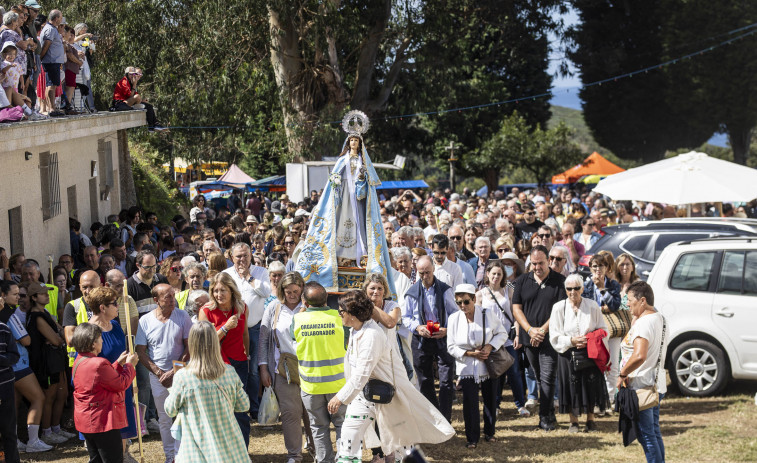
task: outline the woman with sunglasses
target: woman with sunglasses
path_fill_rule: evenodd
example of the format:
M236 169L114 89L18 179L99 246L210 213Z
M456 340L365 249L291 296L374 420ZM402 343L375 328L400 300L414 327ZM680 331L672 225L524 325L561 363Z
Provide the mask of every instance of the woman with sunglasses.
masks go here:
M466 437L466 448L475 449L480 438L479 389L483 398L484 414L484 437L487 442L494 441L496 418L498 378L490 378L485 362L491 352L503 346L508 339L505 329L494 310L486 310L475 304L476 292L474 285L462 284L455 289L455 299L460 310L450 315L448 322L447 343L448 352L456 359L456 371L463 394L463 409Z
M182 272L183 268L181 265L181 259L175 255L165 258L161 265L159 273L166 277L169 283L174 289L177 295L183 291L184 287L184 281L182 277Z
M120 325L115 319L118 315L118 305L117 301L119 294L110 287L98 287L88 294L88 304L93 314L88 323L98 326L101 331L102 344L101 351L97 356L107 359L111 364L116 362L122 354L126 352L126 337ZM124 462L133 462L137 461L128 453L127 439L137 437L137 432L133 399L132 385L130 384L124 395L124 402L126 409L127 426L121 429L121 436L124 455Z
M364 448L381 447L384 454L391 456L394 452L418 443L436 444L449 440L454 434L454 430L441 414L410 382L402 365L396 341L391 334L372 318L376 308L364 291L350 290L340 297L338 310L344 326L352 329L345 358L345 369L346 383L328 404L328 412L335 413L343 404L347 404L346 417L341 428L341 435L337 445L337 462L360 462ZM394 386L395 392L389 403L378 404L368 400L362 390L370 379L376 379ZM378 427L378 433L373 432L374 424Z
M510 333L511 327L516 326L516 335L514 340L507 339L504 346L515 360L514 364L504 374L510 386L519 417L529 417L530 413L525 407L525 391L520 369L519 353L516 352L518 336L518 326L513 317L511 304L514 288L512 281L522 273L523 263L513 252L501 254L500 260L490 262L486 270L483 289L479 290L476 295L476 305L480 306L497 315L506 333ZM497 390L497 409L501 403L505 378L499 378Z
M608 331L599 306L595 300L581 296L583 288L581 275L573 274L566 278L565 287L568 295L567 299L554 304L550 319L549 335L551 344L558 353L557 370L557 381L560 413L568 413L570 417L569 433L579 433L578 417L586 413L586 425L584 432L597 432L594 412L595 406L605 410L609 404L603 373L594 362L582 369L575 369L571 359L573 351L586 350L593 337L590 333L600 330ZM600 341L607 350L606 337Z

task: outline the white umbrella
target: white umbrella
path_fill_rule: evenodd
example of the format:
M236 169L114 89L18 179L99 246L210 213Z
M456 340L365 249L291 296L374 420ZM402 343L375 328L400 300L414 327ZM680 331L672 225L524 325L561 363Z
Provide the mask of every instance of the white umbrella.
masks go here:
M711 157L706 154L692 151L687 153L612 175L600 181L594 190L616 200L636 200L677 205L708 202L726 202L749 201L757 197L757 170L741 165Z

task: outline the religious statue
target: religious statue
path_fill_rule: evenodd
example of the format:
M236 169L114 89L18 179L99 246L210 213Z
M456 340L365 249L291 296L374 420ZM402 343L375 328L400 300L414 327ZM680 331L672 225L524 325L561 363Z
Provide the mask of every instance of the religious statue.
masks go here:
M396 298L390 264L389 251L381 220L376 187L381 184L364 144L363 135L368 130L369 122L367 116L359 111L350 111L344 118L342 126L347 134L341 153L333 168L319 201L313 210L305 243L298 256L294 269L307 281L317 281L332 293L359 287L366 273L377 272L387 277L392 297Z

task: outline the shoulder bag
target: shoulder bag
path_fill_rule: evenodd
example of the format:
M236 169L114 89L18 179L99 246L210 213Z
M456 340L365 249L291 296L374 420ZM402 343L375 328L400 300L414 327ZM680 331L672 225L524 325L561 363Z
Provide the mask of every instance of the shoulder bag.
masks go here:
M280 355L277 371L278 374L287 379L287 383L299 385L300 381L297 356L293 354L281 351L280 345L276 331L277 324L281 309L282 303L279 302L276 307L271 329L276 347L279 349Z
M660 363L661 363L662 354L664 346L664 341L666 329L666 324L664 316L663 318L663 326L660 346L660 350L656 364L655 371L654 382L651 386L647 386L636 390L638 401L638 406L639 412L659 405L659 395L657 389L657 383Z
M571 369L574 373L591 367L595 365L594 359L589 358L588 353L588 349L580 349L572 348L569 350L570 354L570 361ZM564 321L567 313L567 298L564 302Z
M490 351L488 358L485 361L485 365L491 378L496 379L506 372L514 363L514 358L509 353L503 345L500 349ZM486 344L486 319L487 317L485 308L482 311L483 322L482 323L483 332L482 349Z
M394 385L384 381L372 377L364 386L362 391L364 398L370 402L377 404L387 404L391 402L395 394L395 389ZM392 351L392 346L389 346L390 354L390 364L392 372L392 382L396 384L394 373L394 369Z
M629 310L620 308L614 312L606 313L602 314L608 329L608 338L624 337L630 329L632 317Z
M487 287L494 301L497 305L499 309L508 320L512 324L508 333L508 339L511 341L515 339L516 335L515 321L499 303L495 295L489 286Z

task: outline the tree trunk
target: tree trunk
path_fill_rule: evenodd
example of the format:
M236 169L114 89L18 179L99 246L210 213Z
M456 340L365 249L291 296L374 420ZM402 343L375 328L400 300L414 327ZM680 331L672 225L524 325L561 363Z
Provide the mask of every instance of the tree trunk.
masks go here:
M498 169L490 169L485 172L484 176L484 180L488 189L489 194L496 191L499 185L499 179L500 173Z
M729 142L733 151L734 158L734 162L742 165L746 165L750 147L753 130L753 124L726 123L726 129L728 134Z
M128 142L127 130L117 130L118 157L119 163L120 205L120 209L128 208L137 204L137 198L133 175L132 166Z

